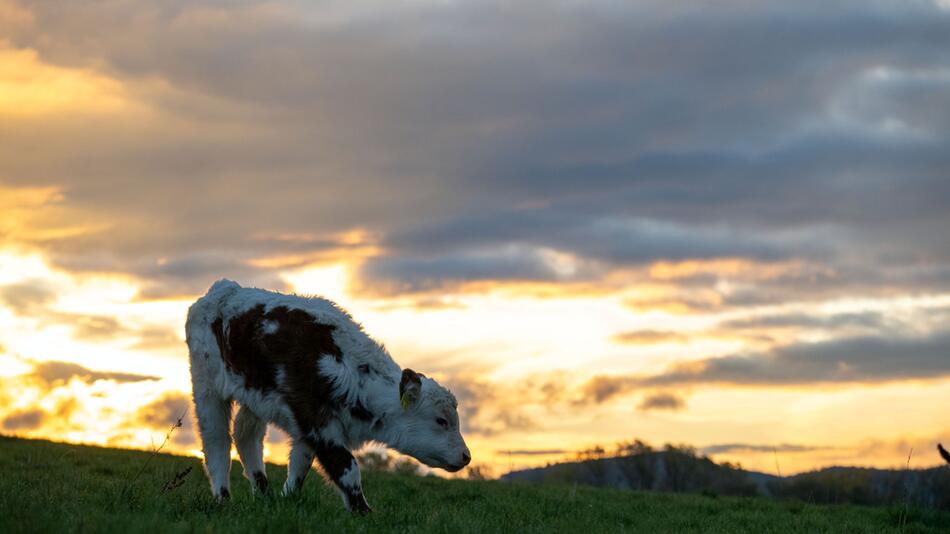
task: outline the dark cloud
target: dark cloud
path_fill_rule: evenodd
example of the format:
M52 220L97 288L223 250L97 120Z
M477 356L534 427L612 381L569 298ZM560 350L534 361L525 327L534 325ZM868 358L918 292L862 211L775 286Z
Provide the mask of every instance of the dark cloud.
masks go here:
M359 272L363 291L394 294L437 289L461 283L494 280L523 281L555 281L570 277L560 275L553 266L548 263L542 255L534 251L509 250L500 252L468 253L434 258L388 257L371 260L363 265Z
M28 430L36 428L40 426L46 418L46 414L42 410L36 409L29 409L22 411L16 412L5 417L2 423L3 428L7 430Z
M946 205L950 203L947 80L950 14L929 1L768 2L754 6L738 0L705 4L591 2L553 5L531 2L380 4L369 10L333 1L316 9L296 2L28 3L34 20L13 25L7 37L12 46L37 48L42 61L65 67L95 69L118 80L149 123L133 113L104 117L74 113L6 120L0 172L11 184L64 186L68 204L105 226L96 232L41 243L58 264L73 269L122 271L143 279L143 296L194 295L222 275L263 286L282 287L281 278L250 260L264 256L342 250L336 233L360 227L379 237L383 252L362 267L363 284L415 290L474 280L598 280L605 272L653 261L742 257L764 262L800 257L832 267L839 283L864 266L846 290L943 290L949 287L950 243ZM806 278L779 289L730 295L737 302L825 291ZM579 271L555 269L543 252L553 250L577 259ZM301 241L268 238L289 233L311 233L317 238ZM105 24L109 32L88 32Z
M723 384L768 386L783 385L874 383L907 380L926 380L950 375L950 333L939 332L929 336L914 337L864 336L779 346L762 353L737 354L678 364L663 373L645 376L596 376L583 385L580 403L592 402L599 403L640 388L651 388L676 385L725 383Z
M857 327L869 330L884 330L890 324L881 313L873 312L858 312L856 313L844 313L829 315L822 315L797 313L762 315L724 321L718 326L728 329L765 329L790 327L799 328L816 328L835 329L849 327Z
M721 444L711 445L700 448L700 452L705 455L711 455L729 453L798 453L831 450L835 447L791 444L786 443L773 445L738 443Z
M917 295L923 295L950 290L950 269L941 265L908 265L900 258L891 258L892 261L878 264L873 268L866 265L839 265L820 271L791 272L773 278L751 282L728 292L721 292L720 308L733 308L846 298L858 294L866 296L891 297L899 293ZM707 288L728 278L727 277L718 277L708 282Z
M467 434L474 434L488 437L505 432L534 429L538 424L523 411L522 399L517 399L499 389L503 386L480 380L472 379L456 376L441 382L453 392L457 399L459 415L462 431Z
M171 441L179 445L189 445L197 442L190 415L192 408L191 398L185 394L174 392L166 395L140 408L137 413L135 423L144 424L156 430L167 432L171 429ZM181 427L176 426L180 419Z
M600 376L592 377L583 387L581 392L582 396L579 400L575 401L578 405L590 402L600 404L616 396L622 395L627 393L637 386L637 381L629 377L617 376Z
M663 373L638 380L642 385L656 385L698 383L758 384L765 385L867 382L881 382L911 379L930 379L950 374L950 334L940 333L929 337L902 338L865 336L810 343L802 343L779 347L762 354L734 355L708 359L679 366Z
M180 417L184 425L190 426L190 420L188 417L192 406L190 397L184 394L178 393L170 393L159 399L142 407L138 412L138 418L143 422L158 427L165 427L176 424Z
M159 380L159 377L129 373L94 371L73 363L58 361L46 361L33 364L35 369L28 375L52 386L69 382L72 378L77 378L87 383L91 383L101 380L110 380L123 383Z
M638 410L646 412L656 410L662 410L677 411L683 409L686 405L683 399L673 394L662 392L646 396L638 406Z
M394 248L418 253L510 243L529 242L552 249L570 251L581 257L618 264L639 264L658 259L672 260L725 257L748 257L769 260L786 256L776 244L742 231L726 228L703 228L628 216L606 217L572 211L563 212L552 208L493 213L481 213L474 217L454 220L449 224L417 228L389 236L385 243Z
M267 249L250 247L238 252L224 252L213 254L199 252L191 254L179 252L170 259L157 260L153 258L134 259L138 252L133 252L131 259L87 256L80 250L74 251L69 248L75 246L92 245L88 242L82 243L89 237L76 240L71 244L61 243L50 246L56 254L57 262L61 267L76 271L116 271L134 274L145 281L138 295L143 298L167 298L196 295L205 292L215 280L222 278L240 280L247 286L272 288L276 290L288 290L286 283L270 269L253 266L247 262L257 254L267 254Z

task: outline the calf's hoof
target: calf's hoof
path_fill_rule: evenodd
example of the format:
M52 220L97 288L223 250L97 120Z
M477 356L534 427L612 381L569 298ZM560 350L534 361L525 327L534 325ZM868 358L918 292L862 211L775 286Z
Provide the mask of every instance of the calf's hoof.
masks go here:
M351 512L355 515L365 516L372 512L372 510L362 495L361 495L351 500L349 504L349 508Z
M262 494L266 494L268 490L269 486L268 480L266 476L263 472L256 472L253 476L253 483L257 491Z

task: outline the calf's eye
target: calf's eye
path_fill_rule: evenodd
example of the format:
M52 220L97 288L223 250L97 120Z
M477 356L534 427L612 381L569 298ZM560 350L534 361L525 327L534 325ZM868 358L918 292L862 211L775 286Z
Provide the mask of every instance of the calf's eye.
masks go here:
M448 428L448 422L445 418L439 417L437 418L436 419L436 423L443 428Z

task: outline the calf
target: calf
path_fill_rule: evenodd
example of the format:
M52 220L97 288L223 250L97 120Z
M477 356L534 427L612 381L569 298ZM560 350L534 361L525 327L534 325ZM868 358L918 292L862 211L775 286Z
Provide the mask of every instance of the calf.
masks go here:
M283 429L293 439L284 494L298 491L316 456L329 480L338 488L348 509L362 514L371 511L362 493L360 471L351 451L370 441L381 442L430 466L455 472L470 463L470 453L460 433L456 399L449 391L427 376L397 366L384 347L369 337L347 312L326 299L308 298L243 287L232 281L220 280L189 308L186 330L195 407L211 492L219 499L229 498L232 402L241 405L234 420L233 438L242 464L253 491L265 491L268 485L263 462L263 441L268 421Z

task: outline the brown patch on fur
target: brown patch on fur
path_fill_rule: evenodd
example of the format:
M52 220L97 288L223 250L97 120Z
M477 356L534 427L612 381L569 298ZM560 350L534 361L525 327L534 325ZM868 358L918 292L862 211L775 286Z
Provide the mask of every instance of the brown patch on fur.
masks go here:
M342 352L331 337L335 326L317 323L314 317L305 311L280 306L266 312L261 304L230 320L226 336L220 318L211 325L224 361L230 371L245 378L245 386L267 392L279 390L291 410L302 433L323 427L339 407L338 399L334 397L330 381L318 372L317 361L326 355L342 361ZM262 326L266 320L278 323L278 328L274 333L266 334ZM283 370L285 382L282 386L277 383L278 370Z
M264 305L259 305L244 313L230 319L226 337L219 320L212 324L223 359L230 370L244 378L246 387L267 391L276 389L276 362L267 354L260 335L261 320L264 315Z

